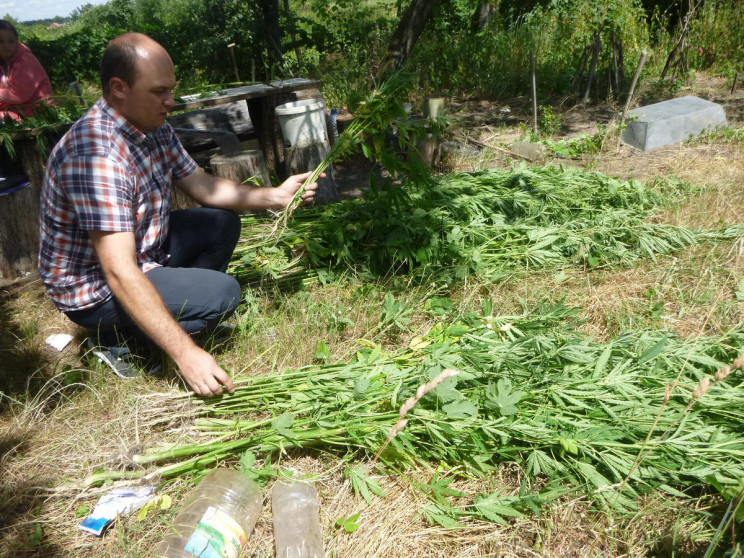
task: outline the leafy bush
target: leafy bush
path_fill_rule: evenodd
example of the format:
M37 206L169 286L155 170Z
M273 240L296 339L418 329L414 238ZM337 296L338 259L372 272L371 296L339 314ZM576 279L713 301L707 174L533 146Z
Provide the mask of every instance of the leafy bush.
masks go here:
M66 86L72 81L99 81L99 70L101 57L108 42L116 33L106 28L96 28L82 27L77 30L44 40L34 36L29 36L25 41L45 68L54 87Z

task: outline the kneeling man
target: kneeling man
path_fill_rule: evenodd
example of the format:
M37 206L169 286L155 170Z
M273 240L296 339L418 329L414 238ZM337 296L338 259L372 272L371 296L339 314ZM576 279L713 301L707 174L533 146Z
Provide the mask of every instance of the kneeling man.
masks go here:
M212 356L195 343L190 334L211 330L236 310L242 295L237 281L224 273L240 234L240 220L232 210L253 209L280 209L286 207L309 174L292 176L276 188L255 188L207 174L190 158L165 118L175 104L172 91L176 84L174 65L163 47L145 35L129 32L114 39L106 49L101 66L103 97L69 130L53 150L48 161L41 198L39 273L52 300L74 323L99 330L96 354L123 378L137 375L140 368L117 339L136 337L152 340L174 360L185 380L197 394L206 396L234 390L231 379ZM171 186L178 187L206 207L170 212ZM305 203L313 199L317 184L311 184L303 195Z

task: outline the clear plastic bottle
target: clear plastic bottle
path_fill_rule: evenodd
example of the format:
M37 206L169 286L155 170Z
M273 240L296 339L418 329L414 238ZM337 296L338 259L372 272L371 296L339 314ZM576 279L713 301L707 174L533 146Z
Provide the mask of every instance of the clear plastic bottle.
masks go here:
M218 468L207 474L192 492L182 510L176 517L164 539L155 547L153 555L160 558L183 558L187 557L212 558L238 558L240 553L255 525L262 506L262 495L259 487L243 473L232 469Z
M303 482L295 481L288 484L279 480L273 487L271 495L276 552L276 558L323 558L324 554L322 534L319 518L319 504L316 489L311 485Z

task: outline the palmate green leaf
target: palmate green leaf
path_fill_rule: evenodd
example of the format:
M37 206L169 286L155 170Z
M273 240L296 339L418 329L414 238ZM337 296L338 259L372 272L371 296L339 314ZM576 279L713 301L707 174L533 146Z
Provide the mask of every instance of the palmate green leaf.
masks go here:
M478 408L472 403L465 399L454 401L442 406L442 411L451 418L460 419L471 418L477 416L478 412Z
M519 518L525 517L523 513L516 509L513 505L518 499L513 497L503 497L495 493L477 497L472 506L475 516L479 516L487 520L506 526L509 524L504 520L504 517Z
M361 496L368 504L371 504L373 494L383 498L387 496L378 482L368 476L366 469L350 466L345 468L345 476L350 479L353 491L357 496Z
M450 530L456 530L466 527L451 516L455 515L457 517L463 515L461 511L454 508L449 508L444 510L439 506L433 503L428 503L422 507L422 513L429 523L439 525Z
M563 437L559 438L559 443L562 450L570 454L576 455L580 452L575 440Z
M455 387L458 381L458 377L453 377L447 379L441 383L430 393L437 397L441 402L449 402L460 401L464 399L464 397ZM430 375L430 381L440 373L438 372L432 376Z
M448 496L459 498L464 498L468 495L461 491L449 488L455 477L442 478L438 477L441 471L437 470L429 483L425 483L418 485L420 489L430 497L434 501L440 505L447 506L451 505L447 497Z
M489 409L497 411L502 416L509 416L514 415L517 411L516 405L522 398L525 392L519 391L512 392L511 381L507 378L498 379L496 386L489 384L486 390L486 399L485 406Z
M660 355L663 351L665 347L667 342L667 338L665 337L660 340L654 345L648 349L639 357L638 362L640 364L653 359Z
M354 384L354 388L353 393L355 399L363 399L369 389L370 385L370 379L366 377L362 377L357 380Z
M545 452L541 450L533 450L529 455L527 459L527 470L529 475L536 476L543 474L543 475L550 476L557 471L561 469L561 464L550 456Z
M612 354L613 347L613 343L614 342L610 341L605 348L601 354L595 365L593 377L599 376L603 374L606 367Z

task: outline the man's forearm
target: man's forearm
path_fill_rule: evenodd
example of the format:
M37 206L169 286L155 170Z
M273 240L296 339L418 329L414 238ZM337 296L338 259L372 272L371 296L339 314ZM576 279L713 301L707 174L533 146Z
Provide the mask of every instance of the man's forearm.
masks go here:
M256 187L240 184L224 178L211 175L199 168L190 175L174 182L175 186L184 191L203 205L235 210L282 209L287 206L310 173L301 174L290 177L277 187ZM312 200L318 183L313 183L306 186L303 199L306 203Z
M141 270L136 268L124 270L112 270L107 275L108 284L117 300L132 319L148 337L164 350L177 363L183 359L188 351L197 348L190 336L180 327L175 319L171 316L157 290Z

